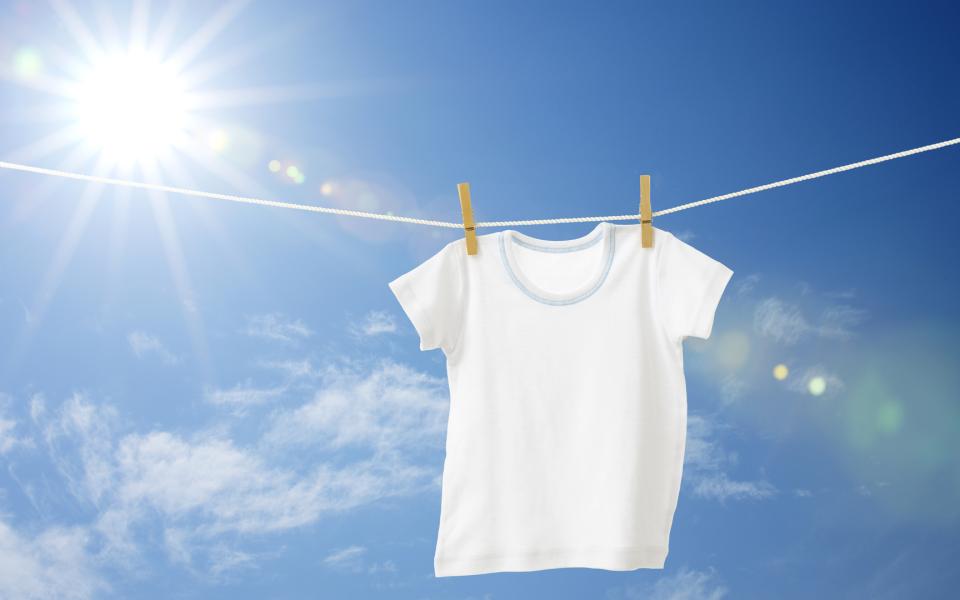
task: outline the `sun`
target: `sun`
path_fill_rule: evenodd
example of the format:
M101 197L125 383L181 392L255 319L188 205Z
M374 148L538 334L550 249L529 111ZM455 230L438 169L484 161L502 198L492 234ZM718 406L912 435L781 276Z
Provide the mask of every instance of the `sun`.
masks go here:
M72 98L74 115L82 139L96 149L105 158L115 163L156 160L171 149L183 143L187 118L187 92L174 66L144 52L101 57L76 81Z
M229 75L246 61L260 57L270 45L282 52L289 36L272 32L252 38L245 36L231 38L227 27L250 2L241 0L208 3L212 9L205 17L183 9L182 2L166 3L159 11L147 1L134 2L116 15L105 5L91 18L68 2L51 2L49 20L58 26L45 33L24 19L24 43L16 49L10 65L0 64L0 80L9 80L32 94L19 106L4 106L4 111L19 111L30 118L15 121L24 133L22 145L4 151L3 160L109 177L163 183L213 179L253 193L269 194L254 170L256 166L267 167L263 149L267 136L252 128L227 121L231 109L324 98L332 94L366 93L368 82L339 84L251 85L252 70L240 70L238 84ZM91 181L75 196L79 198L29 311L29 322L9 345L11 357L22 357L55 294L91 218L102 214L95 210L105 193L103 184ZM202 319L195 307L193 286L172 211L163 192L150 189L147 205L153 216L199 363L209 372L209 362ZM128 202L112 202L111 265L119 264L128 243L136 243L140 236L129 233ZM213 227L216 240L222 232L216 218L203 203L177 203L190 213L184 218ZM59 189L52 185L25 195L15 209L24 216L40 208L39 199ZM298 160L277 162L273 174L284 168L287 180L303 184L305 177ZM0 40L0 54L6 53L7 40ZM215 40L221 48L215 53L210 48ZM282 32L299 30L300 22Z

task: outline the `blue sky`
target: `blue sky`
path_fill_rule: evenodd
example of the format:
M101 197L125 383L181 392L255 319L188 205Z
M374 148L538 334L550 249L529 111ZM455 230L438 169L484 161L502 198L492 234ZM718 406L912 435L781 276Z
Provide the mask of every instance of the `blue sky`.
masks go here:
M241 205L2 171L0 190L0 598L531 598L950 598L960 583L960 377L957 373L958 150L953 147L662 217L655 222L735 270L708 341L685 342L689 408L687 462L665 570L619 572L579 568L434 579L433 566L448 399L442 352L423 352L386 284L461 234L453 230ZM636 213L640 173L651 174L655 210L952 138L959 133L956 10L949 3L804 3L210 2L168 3L7 3L0 4L0 159L249 196L458 221L457 182L470 181L477 221ZM175 73L106 66L140 44L152 61L176 65ZM522 228L536 237L559 239L585 234L588 224ZM782 381L771 374L778 363L790 369Z

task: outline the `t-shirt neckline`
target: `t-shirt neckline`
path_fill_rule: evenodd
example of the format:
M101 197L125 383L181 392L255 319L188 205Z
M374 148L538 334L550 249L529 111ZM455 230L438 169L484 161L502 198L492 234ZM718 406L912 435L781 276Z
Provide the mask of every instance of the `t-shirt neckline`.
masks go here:
M528 296L544 304L564 305L582 301L597 291L605 281L609 272L615 248L615 237L612 223L602 221L586 234L577 238L561 240L549 240L537 238L512 229L499 231L499 242L502 264L515 285ZM575 289L560 293L544 289L528 278L518 264L514 252L514 246L518 245L537 250L549 252L570 252L584 249L596 243L603 243L602 254L591 275L584 283Z

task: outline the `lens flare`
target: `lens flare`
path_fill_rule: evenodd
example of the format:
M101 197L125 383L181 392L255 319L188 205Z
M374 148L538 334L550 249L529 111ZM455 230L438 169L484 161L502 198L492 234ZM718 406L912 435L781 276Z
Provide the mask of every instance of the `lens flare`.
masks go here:
M741 331L725 331L719 336L715 345L711 349L715 354L716 361L722 367L729 370L735 370L739 369L745 365L750 353L750 340L748 335Z
M268 168L270 171L275 173L281 170L282 166L279 160L273 159L268 164Z
M29 79L39 74L42 69L42 60L39 54L31 48L24 47L17 50L14 56L14 69L17 74L25 79Z
M305 176L301 170L295 165L289 165L285 171L286 175L293 181L298 184L302 184L305 180Z
M789 374L789 370L787 366L781 363L776 365L773 370L773 374L774 378L781 381L786 379Z
M807 386L809 393L815 396L821 396L826 391L827 385L826 380L820 376L815 376L810 379Z
M215 152L223 152L227 147L230 141L227 133L222 130L214 130L208 137L208 144Z
M876 420L876 424L879 431L885 434L896 433L900 428L902 423L903 409L901 405L895 400L890 399L884 402L877 407Z

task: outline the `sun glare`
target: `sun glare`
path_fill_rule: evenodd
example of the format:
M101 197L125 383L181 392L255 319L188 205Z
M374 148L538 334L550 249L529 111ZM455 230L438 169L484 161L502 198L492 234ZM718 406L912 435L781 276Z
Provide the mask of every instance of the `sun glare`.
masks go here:
M77 117L83 139L117 162L155 159L171 148L184 133L186 114L186 92L173 68L147 55L130 54L108 57L92 68L77 84L75 99Z
M252 87L242 70L239 88L230 88L229 70L260 54L274 37L253 40L239 35L231 45L226 26L241 13L247 1L211 2L212 13L185 28L181 18L187 13L179 2L169 3L158 15L148 2L136 2L116 15L105 5L88 16L68 2L51 3L58 25L49 32L54 38L49 44L24 21L23 44L11 53L6 40L0 40L0 54L7 54L6 64L0 64L0 78L17 83L33 95L24 97L37 104L5 107L38 117L24 120L23 127L39 126L35 137L5 152L7 159L107 177L163 183L190 182L202 178L226 181L233 189L264 190L256 167L268 169L282 183L304 184L312 166L297 156L276 157L268 163L263 152L266 136L251 128L223 121L231 109L300 100L330 93L328 85ZM104 185L86 183L52 261L46 270L37 300L29 307L30 319L17 340L11 343L13 356L19 357L41 323L98 202L105 193ZM196 310L189 270L165 193L151 190L148 197L189 329L194 352L205 372L210 373L202 318ZM117 269L126 244L137 236L128 235L128 202L116 202L113 206L111 274ZM197 217L216 230L216 238L226 242L212 209L200 203L181 203L192 211L187 217ZM38 206L37 197L51 194L60 188L52 185L23 199L24 215ZM208 52L212 43L222 36L220 54ZM129 15L129 26L121 26L123 14Z

